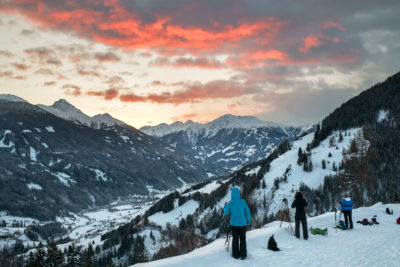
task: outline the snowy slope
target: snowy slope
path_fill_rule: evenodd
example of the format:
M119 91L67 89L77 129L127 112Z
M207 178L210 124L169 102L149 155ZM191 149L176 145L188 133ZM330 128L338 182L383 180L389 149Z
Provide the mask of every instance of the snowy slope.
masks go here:
M396 225L395 218L400 215L400 204L383 204L379 203L371 207L361 208L353 210L354 229L348 231L334 230L334 213L328 213L308 219L308 227L328 228L328 236L310 235L309 241L295 239L287 223L284 223L283 227L279 228L280 222L276 221L266 225L263 228L247 232L248 260L234 260L226 251L225 238L220 238L208 245L181 256L173 257L134 266L189 266L193 267L198 266L306 266L398 266L400 255L400 240L398 236L400 225ZM273 233L281 252L273 252L267 249L267 240ZM380 224L371 226L363 226L354 222L366 218L371 219L373 215L377 215L377 219ZM388 215L384 213L386 206L394 210L394 215Z

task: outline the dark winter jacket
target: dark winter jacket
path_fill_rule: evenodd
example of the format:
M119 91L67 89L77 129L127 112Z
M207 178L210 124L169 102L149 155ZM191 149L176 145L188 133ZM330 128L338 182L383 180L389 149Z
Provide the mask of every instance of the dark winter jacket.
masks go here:
M246 226L246 224L250 224L251 222L251 218L250 211L246 202L246 201L240 198L240 192L238 188L234 187L231 192L231 201L224 206L224 215L226 215L231 214L230 223L230 225L239 227L242 226Z
M341 209L342 211L347 210L352 210L353 206L353 202L351 198L343 198L341 201Z
M306 219L305 207L308 205L306 200L300 195L299 197L294 200L291 207L294 208L296 208L295 217L295 219L302 220L302 219Z

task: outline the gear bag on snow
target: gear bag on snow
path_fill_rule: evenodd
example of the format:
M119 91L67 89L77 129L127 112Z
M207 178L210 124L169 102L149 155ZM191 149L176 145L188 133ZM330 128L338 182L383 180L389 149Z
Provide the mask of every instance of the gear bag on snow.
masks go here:
M310 232L314 235L318 234L321 235L326 235L328 234L328 230L326 227L325 229L315 228L311 227L310 230Z
M396 219L398 220L396 221L398 225L399 224L400 226L400 217Z
M393 210L391 210L388 208L386 208L386 213L390 215L393 215Z
M268 249L274 251L280 251L280 250L277 246L277 244L274 238L274 235L273 235L269 238L268 243Z
M357 221L357 223L359 223L363 225L370 225L372 224L368 221L369 220L365 218L361 221Z
M342 230L347 230L347 228L344 221L343 220L339 220L339 225L338 223L337 228L341 229Z

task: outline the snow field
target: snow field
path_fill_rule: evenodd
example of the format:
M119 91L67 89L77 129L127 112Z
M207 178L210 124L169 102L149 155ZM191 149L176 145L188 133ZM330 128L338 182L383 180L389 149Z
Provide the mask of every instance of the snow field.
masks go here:
M196 201L192 200L188 200L182 205L178 207L175 204L175 209L174 209L167 213L159 212L156 213L148 217L149 221L153 222L154 223L163 227L163 229L166 229L166 224L169 223L172 225L178 226L181 219L184 218L186 219L187 215L192 214L193 214L198 207L199 207L199 203Z
M286 222L279 229L280 221L276 221L266 225L262 228L247 232L247 247L249 257L243 261L234 259L226 251L225 243L225 237L217 240L204 247L195 250L188 254L136 265L134 266L189 266L193 267L198 266L313 266L345 266L398 266L400 255L400 241L399 237L400 225L396 225L396 219L400 214L400 204L391 204L383 205L379 203L373 206L353 210L354 229L345 231L333 229L334 223L334 213L332 212L308 219L308 227L328 228L328 236L310 235L308 240L296 239L293 235ZM281 252L274 252L267 249L267 240L273 233ZM370 226L364 226L355 222L364 218L370 219L377 214L377 221L381 224ZM394 210L394 215L388 215L384 212L387 207Z
M260 188L254 191L253 198L257 199L257 203L262 203L265 194L268 203L271 204L267 215L275 214L280 210L283 198L287 198L291 204L292 199L293 201L294 192L299 189L302 182L312 189L318 188L323 182L325 176L338 173L332 169L334 164L338 167L343 158L343 150L348 150L352 141L361 129L355 128L346 131L347 135L342 132L343 138L343 142L338 142L339 135L338 131L333 132L332 135L323 140L319 146L311 150L311 160L313 164L313 170L310 172L304 172L302 164L300 167L297 163L298 157L298 149L301 148L304 154L306 151L307 144L313 142L314 132L292 143L292 149L281 155L271 163L269 172L266 173L263 179L267 185L265 189ZM287 175L287 182L281 182L278 189L274 190L274 182L276 178L280 178L284 176L287 169L290 169ZM329 147L329 139L335 138L335 146ZM326 168L322 169L321 162L324 159L326 163ZM327 157L330 152L332 157Z

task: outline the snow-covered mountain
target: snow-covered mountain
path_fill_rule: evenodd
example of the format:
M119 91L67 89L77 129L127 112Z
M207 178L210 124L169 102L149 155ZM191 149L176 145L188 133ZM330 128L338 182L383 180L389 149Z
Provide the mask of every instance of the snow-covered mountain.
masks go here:
M129 224L102 237L115 245L128 243L127 237L118 233L134 229L133 235L144 237L147 252L153 260L187 253L223 235L228 228L228 220L222 216L223 204L230 200L230 191L232 187L239 187L243 198L248 202L252 215L252 228L262 228L268 223L282 218L282 212L285 208L283 198L292 203L295 191L302 190L308 202L307 213L311 217L332 211L334 207L339 209L339 201L345 192L351 195L356 207L371 205L379 201L392 203L400 201L399 192L400 182L398 178L400 154L400 112L398 108L400 103L400 72L385 81L365 91L343 104L322 121L322 125L317 125L315 131L292 142L284 141L264 159L250 164L234 172L228 177L195 185L187 189L183 188L166 196ZM180 264L193 256L186 255L179 258L176 262L172 259L160 262L160 264L173 262ZM208 254L209 249L203 249L204 254L195 252L191 255L208 255L213 259L218 253ZM319 218L331 217L333 226L333 217L331 213ZM326 222L314 226L326 228ZM376 212L364 216L371 218ZM151 232L153 237L151 240L147 238ZM221 244L222 240L217 240L214 244ZM290 209L291 217L295 213ZM221 247L212 247L219 251ZM385 211L382 207L381 214ZM205 260L205 265L210 264ZM266 236L263 242L267 242Z
M2 100L6 101L17 102L28 102L22 98L18 97L14 95L8 94L0 94L0 101Z
M140 128L141 131L155 137L164 142L179 149L183 150L204 161L212 162L216 165L234 171L252 162L254 162L266 157L271 151L285 139L292 141L296 139L298 135L304 133L304 129L300 127L293 127L271 122L262 121L255 117L249 116L241 116L225 115L211 122L203 124L188 121L184 123L180 122L176 122L170 125L162 124L153 127L147 126ZM312 127L308 127L305 131L312 129Z
M125 123L114 118L107 113L103 114L99 114L92 117L85 114L74 106L69 103L64 99L59 99L61 100L55 101L53 105L49 106L39 104L37 106L53 114L54 115L63 119L69 120L75 123L80 124L91 127L97 129L117 125L126 125Z
M341 266L397 266L400 254L398 249L392 249L400 247L400 239L393 237L398 235L399 227L394 220L400 215L400 204L385 204L379 203L370 207L360 208L353 210L354 229L349 231L336 230L331 227L335 225L334 212L328 213L308 219L308 227L328 229L328 236L310 234L307 241L295 239L288 223L284 222L281 229L279 220L265 225L262 229L251 230L246 233L248 257L245 261L236 260L231 257L231 245L227 253L224 236L205 246L187 254L146 263L137 264L133 266L183 267L188 266L196 267L207 266L328 266L336 267ZM364 226L355 222L364 218L370 219L377 214L377 221L381 224L370 226ZM281 251L275 252L267 249L268 238L273 235ZM386 208L393 209L395 216L384 213ZM150 243L151 239L147 237L145 243Z
M155 190L172 190L186 183L192 183L226 174L224 170L196 159L188 154L166 145L128 125L115 125L98 129L71 122L71 117L66 120L26 102L15 102L8 97L0 101L0 211L8 211L13 215L44 219L50 219L70 211L76 212L82 209L98 205L104 205L116 199L136 194L145 195ZM53 108L78 118L81 112L64 101L57 101ZM113 120L108 115L99 117L102 121Z

